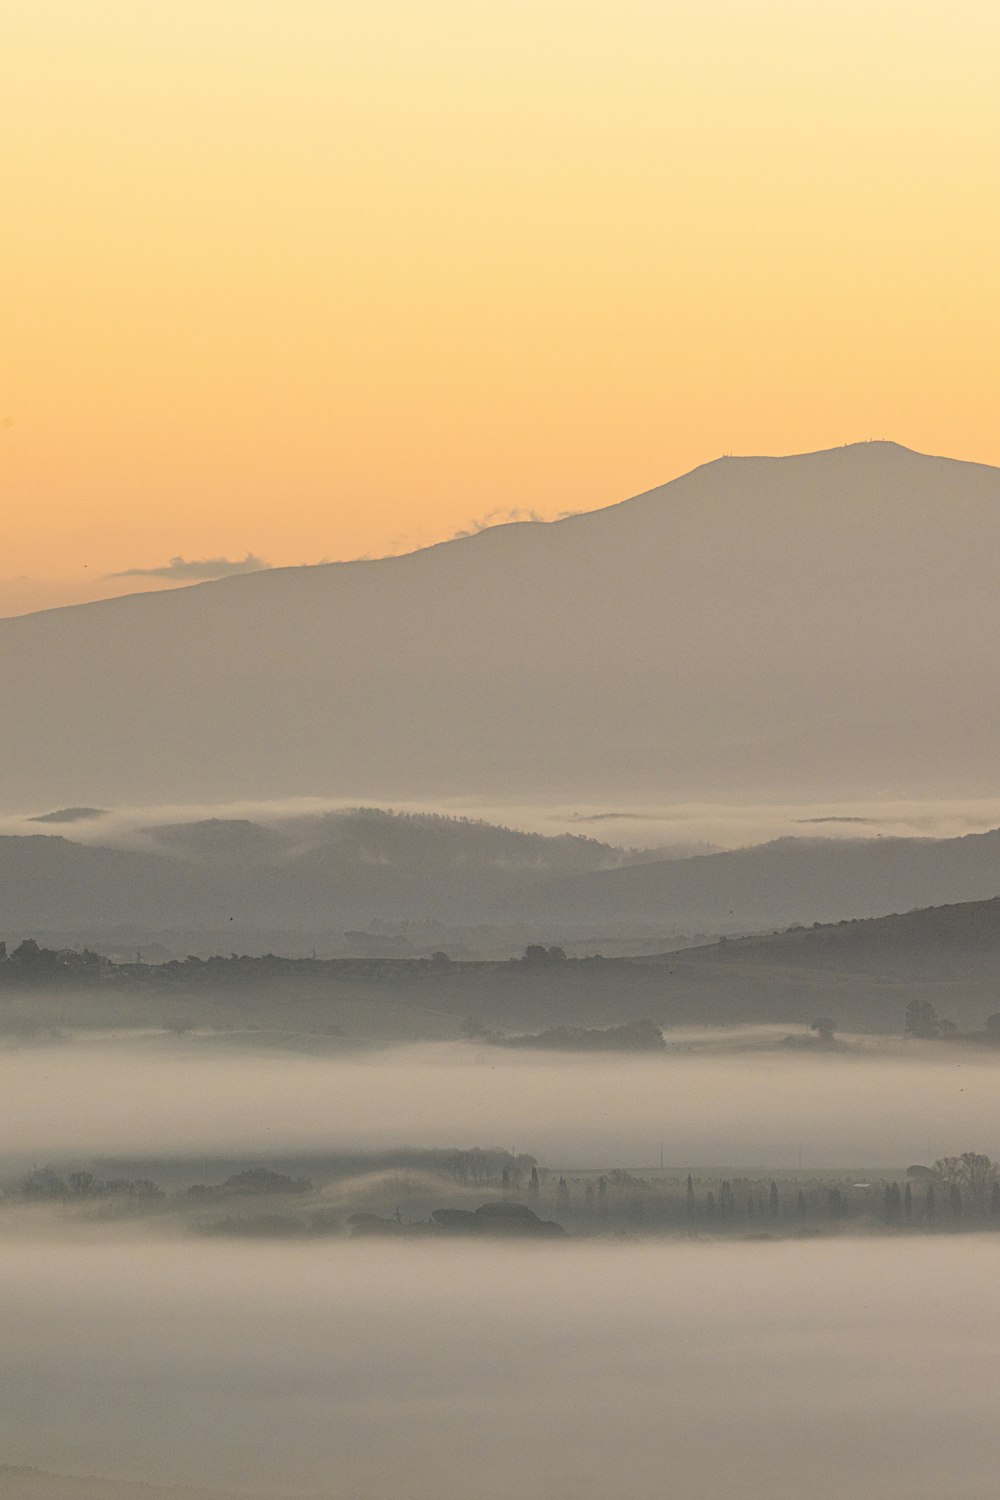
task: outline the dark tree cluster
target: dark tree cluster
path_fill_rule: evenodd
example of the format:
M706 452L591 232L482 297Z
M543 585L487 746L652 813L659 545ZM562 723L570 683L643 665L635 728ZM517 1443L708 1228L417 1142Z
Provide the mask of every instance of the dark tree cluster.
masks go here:
M0 984L23 985L37 982L50 983L70 978L78 980L96 979L107 963L98 954L86 948L82 950L45 948L33 939L26 939L8 952L6 942L0 942Z
M518 1188L527 1179L537 1188L538 1178L536 1160L529 1154L515 1154L502 1148L494 1147L455 1151L447 1157L446 1168L459 1183L480 1186L495 1184L512 1189Z
M928 1001L915 998L909 1001L905 1009L904 1022L905 1034L915 1038L931 1040L957 1036L959 1030L952 1021L938 1016L934 1006Z
M28 1173L19 1183L19 1192L25 1198L48 1201L111 1198L128 1198L147 1201L163 1197L162 1190L150 1179L128 1179L121 1177L101 1179L88 1170L71 1171L63 1177L52 1167L43 1167Z
M294 1177L266 1168L258 1167L248 1169L232 1175L216 1187L196 1183L188 1189L188 1195L197 1198L216 1198L237 1195L304 1193L312 1192L315 1186L308 1177Z
M536 965L544 965L564 962L568 960L564 949L556 945L546 947L541 944L531 944L526 947L523 957L520 962Z

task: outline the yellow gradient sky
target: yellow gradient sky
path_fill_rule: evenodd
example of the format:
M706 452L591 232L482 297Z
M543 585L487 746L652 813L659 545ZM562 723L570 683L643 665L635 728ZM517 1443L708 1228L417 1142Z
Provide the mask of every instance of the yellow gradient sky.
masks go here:
M610 503L725 452L794 452L880 435L923 449L1000 464L997 400L1000 339L1000 5L990 0L285 0L36 0L5 8L0 55L2 226L0 233L0 614L143 586L104 580L107 573L187 558L259 554L276 565L408 550L511 508L552 514Z

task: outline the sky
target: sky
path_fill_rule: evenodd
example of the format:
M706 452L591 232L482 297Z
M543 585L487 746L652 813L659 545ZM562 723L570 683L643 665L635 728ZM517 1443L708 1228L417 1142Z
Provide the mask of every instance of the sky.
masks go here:
M4 521L0 615L195 579L234 563L285 565L406 551L515 514L551 517L620 500L724 453L797 452L880 436L926 451L1000 464L995 404L1000 324L995 268L1000 258L1000 10L992 0L754 0L228 0L89 0L38 0L6 10L0 56L3 210L0 262L0 508Z

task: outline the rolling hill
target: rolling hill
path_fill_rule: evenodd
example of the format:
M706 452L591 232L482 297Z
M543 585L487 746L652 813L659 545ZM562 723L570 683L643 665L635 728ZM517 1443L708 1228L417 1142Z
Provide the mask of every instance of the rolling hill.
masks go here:
M578 836L543 837L463 819L399 814L369 808L261 823L246 819L212 819L133 828L118 846L72 832L0 836L0 937L55 936L57 945L146 945L168 939L176 955L232 951L302 954L315 944L330 953L405 955L444 947L456 954L513 955L531 940L563 944L578 952L648 952L686 942L692 934L740 934L779 927L875 916L953 902L990 899L1000 893L1000 831L951 839L782 839L752 848L666 859L654 851L625 850Z
M765 935L734 939L664 957L661 962L736 966L756 965L885 976L900 980L941 981L984 976L997 985L996 998L1000 1008L1000 897L988 900L949 904L876 918L849 920Z
M652 854L626 851L580 836L543 837L464 819L394 813L368 808L261 823L246 819L214 819L155 825L132 831L118 844L57 833L0 836L0 936L62 933L60 944L80 939L103 948L109 940L148 944L165 933L181 931L192 944L181 951L263 951L277 941L281 951L302 952L314 940L338 948L347 928L383 923L438 922L454 928L494 920L511 891L528 888L539 878L611 868Z
M515 893L504 908L509 916L533 916L551 926L588 922L612 930L616 925L667 922L725 932L881 915L949 902L986 899L1000 893L1000 830L950 839L886 838L851 840L783 838L761 846L535 881L529 890Z
M561 958L543 955L519 960L479 962L418 959L217 958L161 964L125 963L108 972L60 964L59 956L0 964L0 1034L31 1034L47 1028L130 1027L241 1033L245 1044L326 1050L363 1042L471 1037L484 1042L497 1033L536 1033L557 1028L607 1028L646 1020L665 1028L771 1024L807 1027L819 1015L832 1016L840 1029L900 1035L909 1001L924 1000L964 1031L982 1031L988 1017L1000 1011L1000 898L710 944L646 958Z

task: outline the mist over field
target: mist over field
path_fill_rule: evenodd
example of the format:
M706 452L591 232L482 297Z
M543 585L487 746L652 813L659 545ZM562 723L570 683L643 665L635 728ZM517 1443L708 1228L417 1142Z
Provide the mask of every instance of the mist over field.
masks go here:
M350 1048L328 1038L307 1055L215 1034L101 1033L8 1043L0 1052L0 1088L7 1103L0 1219L0 1279L4 1288L0 1369L0 1495L5 1500L162 1500L143 1485L181 1486L195 1500L214 1492L352 1500L508 1500L514 1492L542 1500L639 1500L674 1491L713 1500L876 1493L891 1500L988 1500L995 1475L991 1398L1000 1369L993 1233L888 1234L862 1202L861 1218L786 1226L784 1239L738 1224L735 1241L698 1226L580 1229L550 1243L439 1237L347 1239L345 1215L361 1207L419 1216L432 1201L471 1207L497 1190L425 1169L368 1170L362 1154L478 1143L533 1153L548 1172L541 1213L550 1213L561 1169L653 1168L662 1144L666 1163L716 1184L714 1174L858 1164L895 1170L964 1148L995 1151L997 1059L974 1050L871 1037L847 1039L845 1053L771 1052L779 1027L672 1031L666 1052L644 1056L519 1053L480 1043ZM232 1161L265 1166L285 1153L359 1153L348 1177L242 1198L235 1188L182 1189L187 1181L218 1183ZM169 1188L159 1199L25 1197L17 1175L51 1165L64 1176L87 1160L99 1171L149 1171ZM273 1214L302 1200L330 1227L317 1237ZM781 1191L791 1212L796 1183Z
M75 1472L325 1495L333 1500L507 1499L517 1493L539 1500L641 1500L671 1492L712 1500L806 1494L828 1500L869 1493L895 1500L986 1500L995 1493L994 1403L1000 1368L994 1244L974 1236L957 1242L853 1241L741 1246L610 1244L536 1247L352 1245L338 1247L0 1244L5 1310L1 1363L0 1444L8 1462Z
M662 1146L668 1166L741 1169L893 1164L900 1168L963 1149L998 1151L997 1059L967 1050L871 1039L858 1055L721 1050L781 1035L778 1030L677 1034L668 1053L645 1056L521 1052L463 1043L369 1049L309 1056L247 1052L218 1037L57 1043L0 1049L0 1091L9 1104L3 1152L23 1165L100 1155L246 1153L344 1149L360 1151L399 1147L501 1146L531 1153L552 1167L653 1166Z

